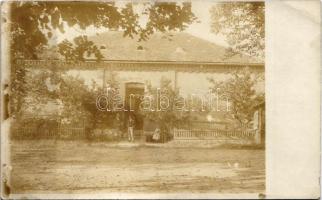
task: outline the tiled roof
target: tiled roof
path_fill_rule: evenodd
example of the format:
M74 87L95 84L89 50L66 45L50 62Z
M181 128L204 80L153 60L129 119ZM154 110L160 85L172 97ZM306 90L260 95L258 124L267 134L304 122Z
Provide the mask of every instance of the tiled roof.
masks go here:
M97 46L101 48L101 52L106 60L124 60L147 61L183 61L208 62L247 63L257 63L256 60L246 56L242 57L238 55L228 58L225 55L225 47L216 44L196 37L184 32L178 32L169 34L156 33L150 36L150 38L146 41L138 42L138 38L123 37L123 32L110 31L108 32L89 37Z

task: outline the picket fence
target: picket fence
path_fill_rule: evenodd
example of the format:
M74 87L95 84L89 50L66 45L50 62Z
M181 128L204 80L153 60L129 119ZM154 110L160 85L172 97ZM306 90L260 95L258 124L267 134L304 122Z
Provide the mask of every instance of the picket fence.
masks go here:
M12 133L12 137L16 139L29 138L82 138L86 137L85 127L73 127L69 126L65 127L61 126L59 127L51 128L43 129L45 128L38 129L37 127L31 126L25 126L14 129Z
M200 140L205 139L209 140L226 139L234 140L247 139L254 139L254 138L256 134L256 130L243 130L245 131L239 130L222 130L218 129L206 130L199 129L201 130L197 130L189 129L191 130L183 129L174 129L173 132L173 139L176 140Z

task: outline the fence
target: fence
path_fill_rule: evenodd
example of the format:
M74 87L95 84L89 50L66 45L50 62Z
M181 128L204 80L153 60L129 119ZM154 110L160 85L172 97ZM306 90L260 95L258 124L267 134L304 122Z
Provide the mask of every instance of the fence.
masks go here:
M174 129L173 134L174 139L177 140L185 140L206 139L252 139L254 138L256 134L256 130L238 131L216 130L190 130L178 129Z
M83 127L60 126L58 127L43 128L39 129L38 127L34 126L21 126L23 127L15 128L12 132L12 137L16 139L29 138L65 138L63 139L70 138L85 138L86 136L85 128Z
M229 128L234 127L232 126L237 126L236 124L232 124L227 122L217 122L199 121L191 121L182 129L188 128L186 129L199 129L216 130L226 130ZM251 124L246 125L242 125L238 124L238 127L243 129L245 130L253 128Z
M201 144L255 144L259 144L258 134L258 130L247 130L243 131L239 130L240 131L224 130L217 129L211 130L196 130L178 129L174 129L173 132L173 138L175 142L178 142L184 144L196 143Z
M62 138L85 138L86 136L85 128L83 127L60 127L58 131L59 136Z

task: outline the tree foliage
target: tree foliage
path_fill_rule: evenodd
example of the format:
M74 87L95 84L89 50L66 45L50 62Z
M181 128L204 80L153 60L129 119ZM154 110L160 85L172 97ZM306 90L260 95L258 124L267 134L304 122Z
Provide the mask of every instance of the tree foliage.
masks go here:
M133 10L133 4L129 3L125 6L120 8L116 6L114 2L87 2L83 1L79 2L31 1L19 1L11 3L11 24L12 40L11 49L14 57L31 58L37 58L37 48L47 44L49 38L53 36L55 30L65 33L65 26L77 26L81 29L85 29L90 26L97 28L104 27L110 29L124 31L124 36L129 36L140 35L140 39L148 39L148 36L152 34L156 31L162 32L176 30L182 30L186 28L188 24L192 23L196 18L191 11L191 3L185 3L179 4L174 2L154 3L149 3L144 5L143 13L137 13ZM139 14L147 15L148 21L146 25L140 25L139 20Z
M189 119L189 112L181 109L185 103L183 98L179 95L179 91L174 89L172 85L171 86L171 81L163 77L160 81L160 88L156 88L148 84L146 93L145 94L145 98L143 102L143 108L140 108L144 117L147 119L149 119L160 124L163 131L167 132L171 129L179 126L184 124L182 123L188 123Z
M43 70L35 72L28 77L28 88L31 88L28 92L28 100L26 107L29 108L37 108L32 110L34 111L33 115L35 116L39 113L40 109L46 109L47 103L50 102L56 102L61 105L60 111L55 111L58 112L61 118L63 123L82 123L85 119L87 127L95 128L100 125L104 124L112 126L113 119L117 113L107 112L103 112L97 109L96 102L97 97L105 92L102 87L98 86L94 81L91 86L86 85L82 78L69 75L62 71L57 71L53 69L51 70Z
M67 39L58 44L58 51L63 57L64 55L65 60L70 61L84 61L86 57L84 56L89 57L92 55L94 55L97 61L101 61L103 57L99 49L93 42L88 40L87 36L79 36L74 38L74 43L69 42Z
M236 54L246 54L246 55L258 57L262 59L264 58L265 40L265 7L264 2L230 2L228 3L219 3L211 9L212 21L211 28L213 32L222 34L227 37L227 41L230 46L227 52L229 57Z
M247 126L252 120L256 105L264 100L264 95L256 92L255 87L258 82L262 77L262 74L257 75L253 73L247 68L238 70L232 72L231 77L224 81L219 82L212 79L210 80L212 84L212 90L220 90L220 94L223 99L227 98L230 103L230 112L231 118L237 120L242 127Z

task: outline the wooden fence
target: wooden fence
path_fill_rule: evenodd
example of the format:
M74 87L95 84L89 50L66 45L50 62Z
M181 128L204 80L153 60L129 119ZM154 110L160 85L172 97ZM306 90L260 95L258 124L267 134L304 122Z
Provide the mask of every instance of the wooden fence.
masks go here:
M217 122L199 121L191 121L184 127L181 128L184 129L196 129L219 130L226 130L230 127L235 126L227 122ZM245 130L253 128L252 127L252 125L250 124L242 126L239 123L238 125L239 127Z
M13 129L12 133L12 137L16 139L29 138L65 138L63 139L70 138L82 138L86 137L85 127L77 127L65 126L53 127L45 129L44 128L40 129L34 126L23 126L18 128Z
M229 140L237 140L244 139L251 140L255 138L256 134L256 130L251 130L239 131L212 129L214 130L194 130L178 129L174 129L173 132L173 136L174 140L201 140L205 139L210 140L222 140L220 139Z
M85 138L86 136L85 128L83 127L60 127L58 131L59 136L62 138Z

